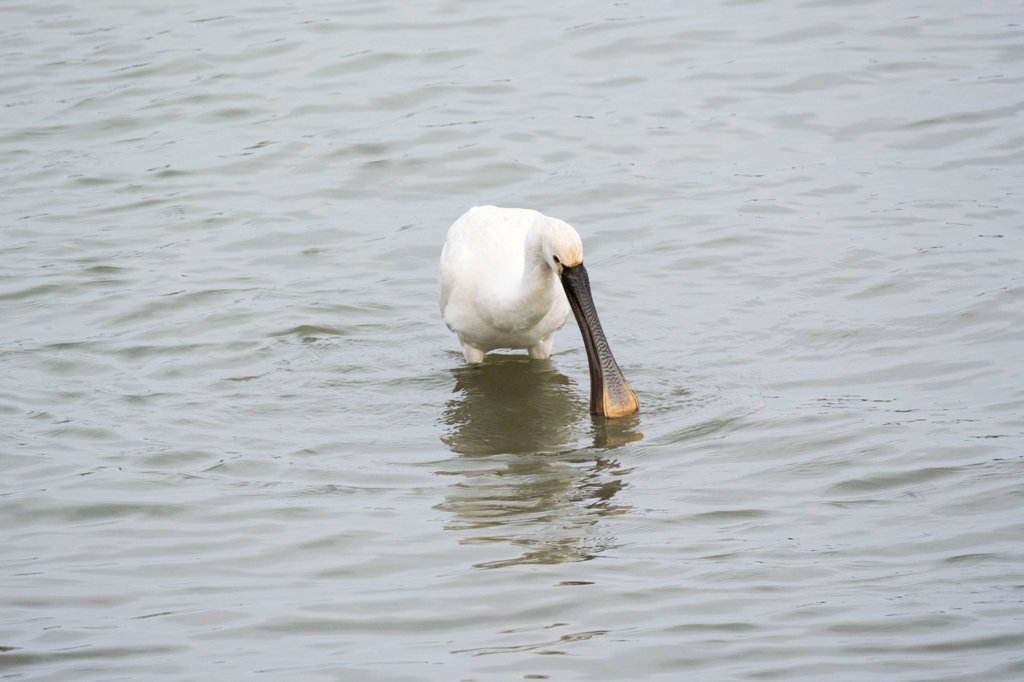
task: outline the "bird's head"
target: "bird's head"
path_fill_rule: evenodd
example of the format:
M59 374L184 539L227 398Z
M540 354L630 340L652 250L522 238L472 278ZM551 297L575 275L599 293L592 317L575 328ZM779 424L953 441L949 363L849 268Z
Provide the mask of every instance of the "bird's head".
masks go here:
M578 233L568 224L560 220L548 218L547 228L544 232L544 249L549 266L560 276L564 268L573 267L582 263L583 257L582 242Z

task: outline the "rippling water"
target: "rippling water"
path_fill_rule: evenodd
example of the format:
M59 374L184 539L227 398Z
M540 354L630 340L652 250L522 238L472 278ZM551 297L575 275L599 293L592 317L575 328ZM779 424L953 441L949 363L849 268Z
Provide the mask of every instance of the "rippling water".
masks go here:
M1024 124L1024 31L1019 3L889 1L542 3L464 2L206 3L169 1L157 4L0 3L0 255L0 673L32 680L193 679L467 680L1015 680L1024 678ZM643 404L638 414L609 422L589 417L586 355L571 320L549 362L501 352L471 369L437 313L437 261L448 225L475 204L532 207L572 223L582 235L598 306L616 356Z

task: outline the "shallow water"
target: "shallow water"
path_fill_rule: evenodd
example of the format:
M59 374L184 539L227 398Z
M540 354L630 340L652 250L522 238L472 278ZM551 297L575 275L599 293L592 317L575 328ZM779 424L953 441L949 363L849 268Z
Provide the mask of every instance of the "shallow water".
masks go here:
M1024 371L1024 32L1016 3L878 1L524 4L427 1L322 3L0 4L0 225L0 466L0 673L15 680L119 679L558 680L1016 680L1024 676ZM437 310L437 261L448 225L476 204L532 207L572 223L582 235L598 308L615 355L643 405L639 414L610 422L589 417L587 358L572 320L558 335L550 362L496 352L483 367L468 368Z

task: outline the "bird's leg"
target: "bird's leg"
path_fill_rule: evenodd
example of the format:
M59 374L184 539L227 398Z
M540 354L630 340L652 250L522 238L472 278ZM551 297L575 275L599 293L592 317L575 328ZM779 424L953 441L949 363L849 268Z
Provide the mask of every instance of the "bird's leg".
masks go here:
M465 359L468 364L481 364L483 361L485 352L472 346L466 342L460 339L464 354Z
M550 357L553 345L553 334L541 340L537 345L528 348L528 352L531 359L543 360Z

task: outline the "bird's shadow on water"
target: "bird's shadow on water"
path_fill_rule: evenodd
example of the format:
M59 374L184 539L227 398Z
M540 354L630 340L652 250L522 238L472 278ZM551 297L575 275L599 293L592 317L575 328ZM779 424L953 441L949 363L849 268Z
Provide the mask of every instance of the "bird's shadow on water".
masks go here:
M447 429L441 439L458 457L444 462L439 474L459 477L439 509L454 514L448 529L461 532L465 544L507 543L527 549L518 557L480 563L478 567L492 568L525 563L551 564L592 559L616 540L600 534L597 524L601 517L629 512L632 508L613 500L631 469L623 468L613 455L616 447L641 439L638 415L612 420L591 417L589 413L589 387L582 387L559 371L550 360L536 362L522 355L489 355L483 365L459 367L451 371L456 380L455 396L447 402L441 421Z

